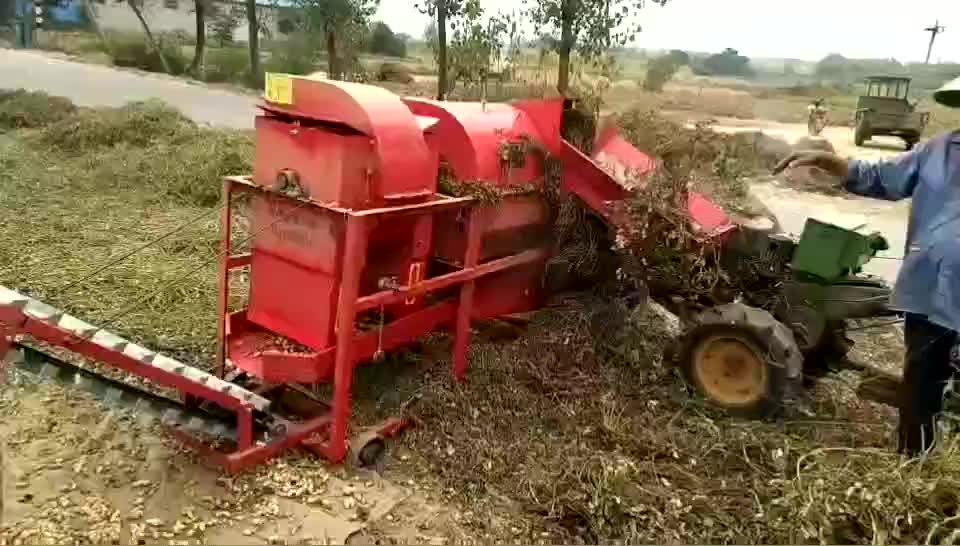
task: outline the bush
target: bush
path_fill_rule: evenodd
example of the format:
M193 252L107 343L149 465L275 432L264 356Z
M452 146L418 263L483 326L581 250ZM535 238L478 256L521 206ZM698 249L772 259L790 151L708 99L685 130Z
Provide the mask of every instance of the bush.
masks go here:
M229 47L208 50L206 57L204 79L209 82L240 82L246 79L249 72L249 53L247 49Z
M679 67L671 57L667 56L663 56L654 60L649 64L646 75L642 83L643 90L658 92L662 91L664 86L676 73Z
M159 55L151 48L144 35L135 33L116 34L110 38L110 46L113 64L116 66L136 68L152 72L164 73L165 69ZM175 37L160 35L156 37L160 48L170 67L171 74L179 75L184 73L189 64L189 60L180 49L180 42Z
M51 96L41 92L26 91L22 89L11 91L0 90L0 130L41 127L67 118L75 113L77 109L71 101L63 97Z

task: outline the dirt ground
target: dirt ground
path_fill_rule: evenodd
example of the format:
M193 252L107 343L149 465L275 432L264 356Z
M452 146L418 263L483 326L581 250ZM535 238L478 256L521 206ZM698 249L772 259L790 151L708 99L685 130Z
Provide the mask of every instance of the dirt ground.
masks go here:
M0 544L52 544L75 543L127 544L162 543L261 544L265 543L328 544L367 542L370 536L387 536L401 543L436 544L467 539L473 535L458 523L461 513L402 470L411 455L398 448L393 454L392 476L388 479L375 471L325 465L314 458L293 453L257 471L231 477L203 465L152 425L143 423L127 411L109 407L80 392L45 383L36 384L31 376L10 370L7 383L0 388L0 440L3 468Z

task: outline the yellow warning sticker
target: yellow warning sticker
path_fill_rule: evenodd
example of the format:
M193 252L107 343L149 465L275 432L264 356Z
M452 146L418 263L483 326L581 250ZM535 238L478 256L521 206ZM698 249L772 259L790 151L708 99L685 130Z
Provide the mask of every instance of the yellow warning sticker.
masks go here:
M265 99L270 102L280 104L289 105L293 103L293 79L289 74L271 73L265 73Z

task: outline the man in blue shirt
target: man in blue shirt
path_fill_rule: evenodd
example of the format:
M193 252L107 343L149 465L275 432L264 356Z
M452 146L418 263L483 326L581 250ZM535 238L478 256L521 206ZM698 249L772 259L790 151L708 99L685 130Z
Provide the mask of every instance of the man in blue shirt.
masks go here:
M906 354L900 397L899 450L910 455L921 453L934 443L936 415L941 411L943 387L952 374L951 353L960 332L960 129L937 136L908 152L891 159L875 162L843 159L829 152L798 152L785 159L773 172L778 173L787 167L814 166L840 177L846 190L859 195L890 200L913 198L907 230L907 247L895 287L892 307L905 313L904 327ZM960 77L934 92L934 99L944 105L960 109Z

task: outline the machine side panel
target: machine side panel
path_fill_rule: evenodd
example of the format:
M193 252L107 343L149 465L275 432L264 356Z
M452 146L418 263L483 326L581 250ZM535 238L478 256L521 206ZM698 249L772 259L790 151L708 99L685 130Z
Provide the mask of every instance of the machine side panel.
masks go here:
M332 323L336 308L337 267L340 225L340 219L327 211L304 203L269 195L255 195L252 202L254 239L251 262L250 296L248 317L251 322L315 348L325 348L330 342Z
M348 208L357 208L382 202L382 193L368 174L368 169L375 164L375 156L371 140L360 134L346 135L315 127L303 126L267 116L258 116L256 123L257 138L254 168L254 182L265 187L273 187L280 172L284 170L294 171L303 190L309 198L317 202L333 204Z

